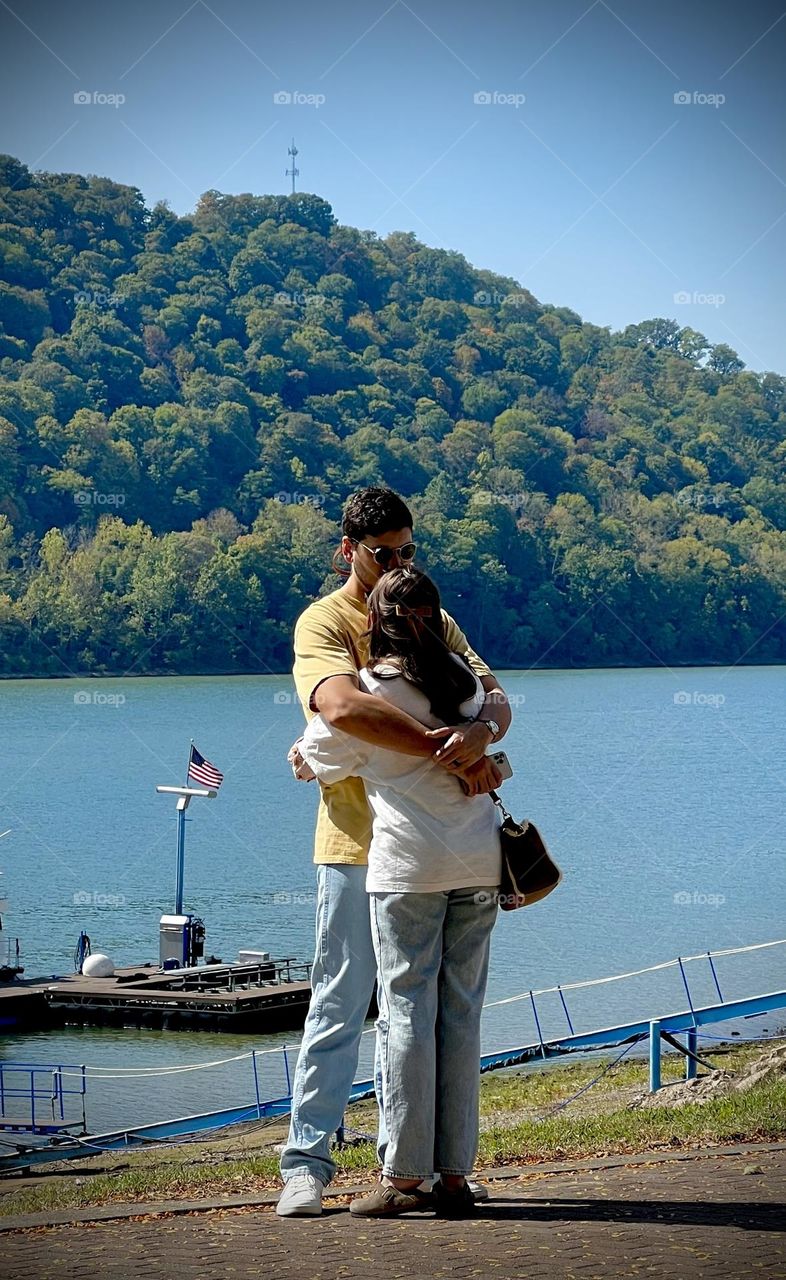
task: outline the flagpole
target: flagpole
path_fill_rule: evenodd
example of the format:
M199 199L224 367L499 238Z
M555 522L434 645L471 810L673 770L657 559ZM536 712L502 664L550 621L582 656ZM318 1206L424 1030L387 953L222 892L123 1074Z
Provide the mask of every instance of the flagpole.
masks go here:
M177 856L175 915L182 915L183 911L185 831L186 812L188 797L181 796L177 804ZM190 739L189 768L194 740ZM188 767L184 787L189 787Z
M187 771L186 777L184 785L188 787L190 783L189 771L191 760L192 749L194 745L194 739L191 737L190 742L189 753Z
M223 774L203 758L190 739L189 766L184 786L158 785L156 791L177 795L177 846L176 891L174 915L161 916L160 961L163 969L174 960L181 966L196 964L198 956L203 954L204 924L191 913L184 917L183 909L184 889L184 859L186 811L192 797L216 798ZM190 770L194 752L197 758L195 781L200 784L203 774L206 780L205 786L191 785ZM177 935L177 940L172 938L173 933Z

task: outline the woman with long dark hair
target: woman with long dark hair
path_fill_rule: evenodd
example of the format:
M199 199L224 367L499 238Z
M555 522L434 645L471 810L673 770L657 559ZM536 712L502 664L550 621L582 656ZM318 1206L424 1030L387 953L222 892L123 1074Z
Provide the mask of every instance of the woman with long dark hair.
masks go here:
M382 1178L370 1195L352 1202L351 1213L384 1217L423 1207L458 1216L473 1211L474 1201L466 1182L477 1153L481 1009L486 987L490 935L496 917L501 855L498 812L489 795L467 797L458 779L428 758L409 756L367 743L331 727L318 715L308 725L300 750L323 784L351 776L363 777L373 822L367 881L375 952L379 971L379 1035L387 1141L382 1151ZM476 718L485 699L482 686L463 658L446 648L438 588L425 574L408 567L384 573L369 596L369 661L360 674L361 688L400 707L431 729ZM431 1194L418 1188L434 1171L440 1176Z

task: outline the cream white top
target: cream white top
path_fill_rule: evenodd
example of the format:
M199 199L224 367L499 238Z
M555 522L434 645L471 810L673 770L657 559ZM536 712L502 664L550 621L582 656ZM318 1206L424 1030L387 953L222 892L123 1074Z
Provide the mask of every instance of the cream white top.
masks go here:
M367 743L327 724L320 714L310 720L299 748L320 782L328 785L354 775L363 778L373 822L366 887L369 892L437 892L460 888L496 886L500 880L499 811L489 796L466 797L457 778L428 758L417 757ZM376 670L388 678L381 678L364 667L359 674L361 688L396 705L430 729L443 724L432 714L427 697L392 666L377 666ZM475 694L460 707L463 716L475 717L483 704L484 692L477 676Z

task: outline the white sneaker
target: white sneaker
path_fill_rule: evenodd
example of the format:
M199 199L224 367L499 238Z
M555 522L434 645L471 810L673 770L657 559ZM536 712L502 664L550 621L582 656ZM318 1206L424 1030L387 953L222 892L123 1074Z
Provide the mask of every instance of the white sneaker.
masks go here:
M281 1217L300 1216L319 1216L322 1212L322 1197L325 1184L310 1173L294 1174L288 1179L275 1208L276 1214Z

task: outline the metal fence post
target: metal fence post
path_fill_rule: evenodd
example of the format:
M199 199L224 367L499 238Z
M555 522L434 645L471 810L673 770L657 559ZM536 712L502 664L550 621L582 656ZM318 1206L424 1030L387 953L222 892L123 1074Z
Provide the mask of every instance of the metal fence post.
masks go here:
M685 1079L690 1080L696 1078L697 1074L697 1063L695 1059L686 1055L685 1064ZM688 1028L686 1036L686 1047L691 1054L695 1054L697 1049L697 1032L695 1028Z
M257 1119L261 1118L261 1106L259 1084L256 1059L256 1051L252 1049L252 1066L254 1079L255 1095L257 1114Z
M574 1030L566 1002L561 986L558 985L557 989L559 993L562 1005L566 1018L569 1030L569 1034L572 1036L574 1034Z
M540 1022L534 999L533 991L530 988L529 995L541 1049L541 1056L545 1059L547 1055L542 1033Z
M661 1025L659 1021L650 1021L649 1026L649 1092L654 1093L661 1087L661 1063L660 1059L661 1041Z

